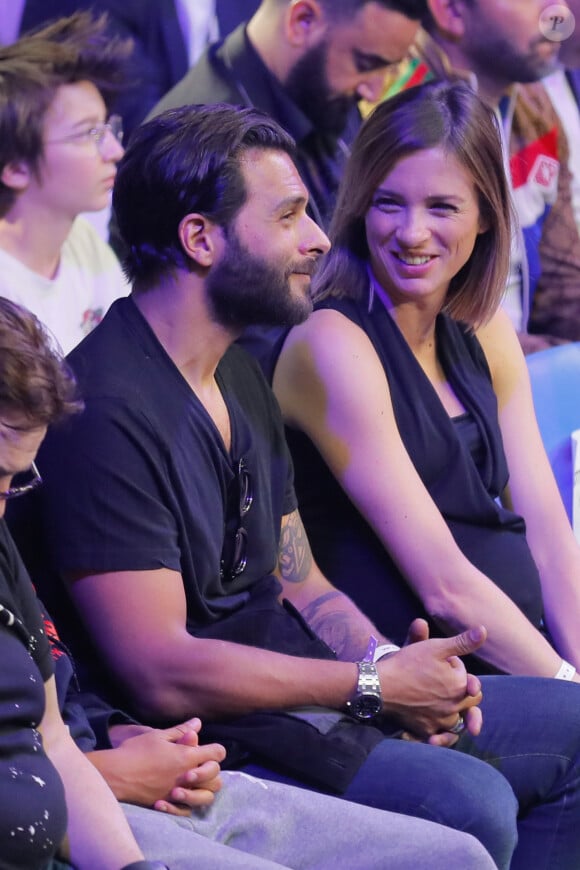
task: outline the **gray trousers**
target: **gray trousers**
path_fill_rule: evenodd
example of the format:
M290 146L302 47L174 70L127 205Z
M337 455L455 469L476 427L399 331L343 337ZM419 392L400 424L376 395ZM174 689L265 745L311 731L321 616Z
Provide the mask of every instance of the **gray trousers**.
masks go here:
M222 774L224 786L210 807L192 812L191 817L177 817L126 804L122 805L137 841L148 859L164 861L173 870L280 870L285 867L300 870L415 870L418 865L433 870L468 868L472 870L492 870L495 866L488 854L474 837L428 821L378 810L283 784L259 780L239 772L226 771Z

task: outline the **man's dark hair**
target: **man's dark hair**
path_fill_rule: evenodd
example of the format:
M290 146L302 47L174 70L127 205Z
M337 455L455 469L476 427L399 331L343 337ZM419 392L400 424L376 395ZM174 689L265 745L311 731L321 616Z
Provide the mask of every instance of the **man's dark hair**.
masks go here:
M226 229L247 199L240 161L248 149L281 150L294 157L295 142L275 121L256 109L216 104L207 106L186 106L164 112L136 130L119 165L113 195L113 204L120 234L124 243L123 269L137 291L144 290L164 274L176 268L188 269L193 266L182 250L178 235L178 227L184 216L191 213L199 213Z
M420 21L427 12L427 0L317 0L331 20L340 20L355 15L359 10L370 2L397 12L412 20ZM275 0L275 2L285 4L289 0ZM272 0L265 0L265 2L272 2Z
M326 10L333 13L338 17L344 17L354 14L362 7L370 2L374 2L378 5L397 12L412 20L421 20L427 9L427 5L426 0L319 0L321 6Z
M0 414L10 413L29 421L31 426L48 425L82 409L83 405L78 395L75 379L55 341L36 317L27 310L0 296Z
M24 36L12 45L0 48L0 173L10 162L25 161L38 176L43 155L43 128L46 113L59 87L88 80L99 90L106 104L125 85L128 58L132 49L132 41L111 37L106 31L107 20L105 14L96 19L88 12L78 12ZM0 181L0 216L10 208L16 194Z

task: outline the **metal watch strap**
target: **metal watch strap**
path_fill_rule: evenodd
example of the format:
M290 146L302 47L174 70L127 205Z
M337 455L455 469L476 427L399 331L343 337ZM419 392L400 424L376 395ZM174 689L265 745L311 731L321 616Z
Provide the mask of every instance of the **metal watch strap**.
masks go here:
M357 689L357 694L365 693L366 691L377 692L381 692L380 683L376 666L374 662L368 662L362 661L358 663L359 675Z
M382 698L380 682L376 665L373 661L363 661L357 662L358 672L358 679L355 694L346 704L347 710L356 718L362 721L369 721L375 718L382 711ZM375 650L371 650L369 655L373 655Z

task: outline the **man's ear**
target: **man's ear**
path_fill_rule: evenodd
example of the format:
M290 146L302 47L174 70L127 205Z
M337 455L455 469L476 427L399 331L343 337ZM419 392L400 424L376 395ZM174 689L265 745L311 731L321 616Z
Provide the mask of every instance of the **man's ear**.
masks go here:
M216 234L223 235L219 226L198 213L192 213L183 217L178 228L178 234L182 248L187 256L201 267L207 268L213 264L216 250Z
M4 185L17 193L25 190L28 186L32 174L29 165L23 161L11 161L5 165L1 172L0 177Z
M435 23L437 29L443 34L457 38L461 38L464 34L465 30L465 18L469 11L466 7L464 0L427 0L427 5Z
M290 45L295 48L308 48L317 43L326 31L328 26L328 22L318 0L291 0L286 13L285 24L285 35Z

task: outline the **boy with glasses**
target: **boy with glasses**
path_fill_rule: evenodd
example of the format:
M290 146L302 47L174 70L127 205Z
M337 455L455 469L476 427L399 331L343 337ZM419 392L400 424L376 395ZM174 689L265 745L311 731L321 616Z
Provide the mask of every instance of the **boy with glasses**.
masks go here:
M109 202L118 162L123 153L121 117L114 115L107 117L107 102L121 86L130 44L105 36L105 18L95 20L87 13L77 13L0 50L0 294L32 310L49 328L67 353L99 322L113 300L128 292L117 258L80 213L102 210Z

